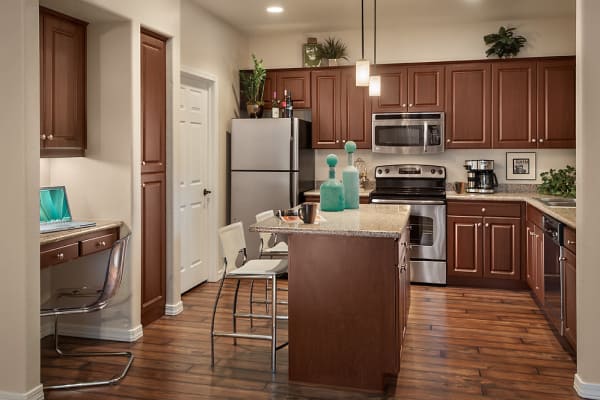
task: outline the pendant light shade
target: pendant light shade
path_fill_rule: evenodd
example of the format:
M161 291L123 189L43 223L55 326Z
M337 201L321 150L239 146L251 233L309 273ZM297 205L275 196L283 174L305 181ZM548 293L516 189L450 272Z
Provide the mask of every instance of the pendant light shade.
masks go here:
M380 96L381 92L381 76L377 75L372 75L374 76L370 76L369 83L369 96Z
M356 86L363 87L369 86L370 74L370 64L369 60L361 59L356 62Z

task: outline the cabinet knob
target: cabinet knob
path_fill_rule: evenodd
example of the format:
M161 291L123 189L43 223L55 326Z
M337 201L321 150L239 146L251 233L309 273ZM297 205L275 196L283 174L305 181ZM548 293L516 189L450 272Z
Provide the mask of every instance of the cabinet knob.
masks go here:
M536 236L534 232L530 231L529 234L531 236Z
M481 227L482 225L482 223L477 223L477 227Z
M563 262L568 260L568 258L566 257L559 257L559 261Z
M346 140L342 140L343 143L346 143Z
M64 253L60 252L62 253L58 253L57 255L57 259L62 261L64 258Z
M544 142L544 139L539 139L540 144L541 143Z
M451 139L447 139L446 141L447 143L451 143Z
M53 140L54 137L52 133L51 133L47 135L47 139L49 140Z
M41 140L46 140L47 136L45 134L41 134L40 137Z
M487 210L484 208L482 208L481 211L483 213Z
M572 245L576 245L576 242L575 241L567 240L567 244Z
M339 143L339 140L336 140L336 143Z
M530 140L532 141L530 142L535 143L536 141L536 139L534 138Z
M147 187L146 186L145 182L144 184L143 182L141 186L143 187L141 188L143 188Z
M99 241L98 243L97 241L96 247L104 247L106 246L106 242L104 241Z
M485 227L489 227L489 223L487 223L486 222Z
M403 102L402 107L406 107L406 103L404 103Z
M146 161L142 161L141 165L142 163L142 166L145 166L146 165Z

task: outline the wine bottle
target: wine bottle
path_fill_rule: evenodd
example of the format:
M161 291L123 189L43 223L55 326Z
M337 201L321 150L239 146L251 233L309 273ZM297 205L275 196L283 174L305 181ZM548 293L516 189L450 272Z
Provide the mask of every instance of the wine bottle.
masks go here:
M286 102L286 117L288 118L292 118L293 114L293 105L291 91L289 91L287 95Z
M281 114L280 114L282 118L287 118L286 111L287 113L287 102L286 104L287 96L287 89L284 89L284 92L283 97L280 103Z
M277 98L277 92L275 91L273 92L272 105L272 118L279 118L279 101Z

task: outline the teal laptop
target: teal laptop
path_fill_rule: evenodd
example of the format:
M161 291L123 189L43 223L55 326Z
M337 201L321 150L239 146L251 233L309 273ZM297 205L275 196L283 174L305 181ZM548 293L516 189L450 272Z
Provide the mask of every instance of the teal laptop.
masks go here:
M47 233L80 228L84 227L95 226L95 222L77 221L73 221L66 193L65 186L57 186L55 187L46 187L40 188L40 233Z

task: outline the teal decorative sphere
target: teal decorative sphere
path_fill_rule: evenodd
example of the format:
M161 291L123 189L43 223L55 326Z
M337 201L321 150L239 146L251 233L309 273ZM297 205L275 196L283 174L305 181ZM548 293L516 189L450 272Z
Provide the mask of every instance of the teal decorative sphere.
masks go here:
M346 152L349 153L353 153L356 151L357 147L356 143L353 141L347 141L344 147Z
M334 167L337 165L338 161L338 157L334 154L329 154L326 159L326 161L329 167Z

